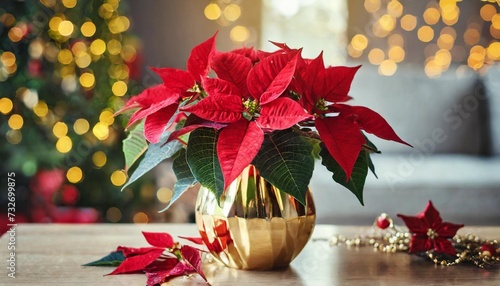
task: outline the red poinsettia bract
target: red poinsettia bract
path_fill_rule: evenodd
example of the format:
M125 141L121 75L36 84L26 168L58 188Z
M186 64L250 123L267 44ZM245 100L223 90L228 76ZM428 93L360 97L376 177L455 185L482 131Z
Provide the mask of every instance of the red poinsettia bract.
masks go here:
M218 157L224 177L224 189L228 186L256 156L264 139L264 132L287 129L310 117L299 103L287 97L281 97L291 81L294 74L298 55L282 54L276 54L268 57L253 66L251 60L241 55L229 52L216 55L212 61L211 65L218 75L219 79L206 79L204 87L208 96L197 103L188 107L183 110L194 114L206 120L227 124L220 132L217 145Z
M215 35L194 48L189 57L187 64L187 71L171 68L152 68L152 70L158 74L163 81L162 84L145 89L142 93L130 99L127 103L124 108L117 112L118 113L132 109L139 108L131 117L128 123L128 127L139 120L145 119L144 126L144 135L147 140L152 143L158 143L162 134L177 111L180 103L185 98L197 94L191 90L209 73L209 62L215 50Z
M430 200L424 211L416 216L409 216L398 214L398 217L402 218L412 235L409 253L422 252L434 249L434 251L451 255L455 255L456 252L449 239L453 238L458 230L464 225L462 224L455 224L447 222L443 222L438 211L434 207Z
M141 94L131 99L122 110L140 108L131 117L129 125L145 117L144 135L149 142L156 144L176 113L184 113L188 116L181 129L172 133L167 142L175 139L200 127L213 128L217 130L216 154L224 182L224 189L257 157L267 135L275 131L291 129L300 133L302 127L315 127L321 140L329 154L345 173L345 179L349 182L355 164L365 145L369 145L362 131L370 133L383 139L390 140L409 145L399 137L384 119L377 113L365 107L348 105L350 85L359 67L325 67L321 53L316 59L304 59L301 55L301 49L292 49L282 43L274 43L280 50L270 53L247 48L238 49L228 52L219 52L215 50L215 35L208 40L193 49L188 60L187 71L168 68L154 69L163 80L163 84L146 90ZM216 78L207 77L211 69L216 74Z

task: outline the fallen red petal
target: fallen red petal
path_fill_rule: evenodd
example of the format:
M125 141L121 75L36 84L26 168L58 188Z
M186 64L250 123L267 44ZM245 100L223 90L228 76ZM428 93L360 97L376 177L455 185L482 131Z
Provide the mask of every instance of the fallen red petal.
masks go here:
M128 257L112 272L106 275L112 275L129 273L133 273L143 271L144 268L153 262L160 257L164 250L157 248L153 250L143 254Z
M172 248L174 245L174 241L171 235L167 233L151 232L146 232L142 231L143 234L148 243L153 246L167 248Z

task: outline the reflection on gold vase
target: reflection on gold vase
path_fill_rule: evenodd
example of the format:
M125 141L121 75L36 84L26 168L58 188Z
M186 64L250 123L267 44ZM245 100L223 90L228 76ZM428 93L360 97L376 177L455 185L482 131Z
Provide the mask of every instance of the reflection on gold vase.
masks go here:
M250 165L242 173L228 188L221 198L219 206L215 197L208 189L201 186L196 203L196 223L206 246L217 260L229 267L243 269L257 269L262 270L279 268L287 266L299 253L308 241L314 228L316 216L314 202L309 189L307 193L305 207L291 196L279 190L261 177L255 167Z

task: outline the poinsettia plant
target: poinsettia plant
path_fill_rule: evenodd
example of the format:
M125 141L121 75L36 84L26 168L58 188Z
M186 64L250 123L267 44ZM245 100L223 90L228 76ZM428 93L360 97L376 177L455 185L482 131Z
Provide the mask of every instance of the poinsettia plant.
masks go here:
M382 116L367 107L348 105L350 86L358 67L337 66L325 67L321 53L315 60L301 57L301 49L293 49L284 44L274 43L278 49L274 52L266 52L249 48L236 49L228 52L220 52L215 49L215 35L193 49L187 62L187 70L171 68L153 68L164 83L146 89L140 94L131 98L119 112L134 109L127 127L131 129L130 136L123 142L127 169L146 152L124 188L165 159L173 157L173 169L177 177L172 203L189 187L198 182L212 191L218 199L235 178L250 164L254 165L263 177L276 187L291 195L304 204L306 192L313 173L315 158L321 158L323 164L332 174L333 180L349 189L363 205L363 187L369 169L375 171L369 154L379 151L364 133L369 133L381 138L409 145L398 136Z

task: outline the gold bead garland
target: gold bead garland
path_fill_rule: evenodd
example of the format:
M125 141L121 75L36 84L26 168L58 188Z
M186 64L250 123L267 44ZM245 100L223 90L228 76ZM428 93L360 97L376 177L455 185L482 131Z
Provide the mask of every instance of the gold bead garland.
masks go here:
M430 250L422 254L437 265L446 266L450 266L462 263L468 263L484 269L494 265L500 265L500 251L498 240L491 240L483 239L473 234L468 234L464 235L455 235L452 239L452 244L457 252L455 257L443 254ZM380 215L389 220L390 224L386 229L382 230L377 225L377 218L375 221L370 234L364 236L358 235L351 237L347 237L343 235L334 235L328 239L331 246L338 246L345 245L348 247L362 247L369 246L373 247L374 251L387 253L406 252L410 249L410 243L412 234L404 230L393 224L392 220L384 214ZM482 249L483 246L489 244L496 248L495 253ZM315 240L325 240L323 239L312 239Z

